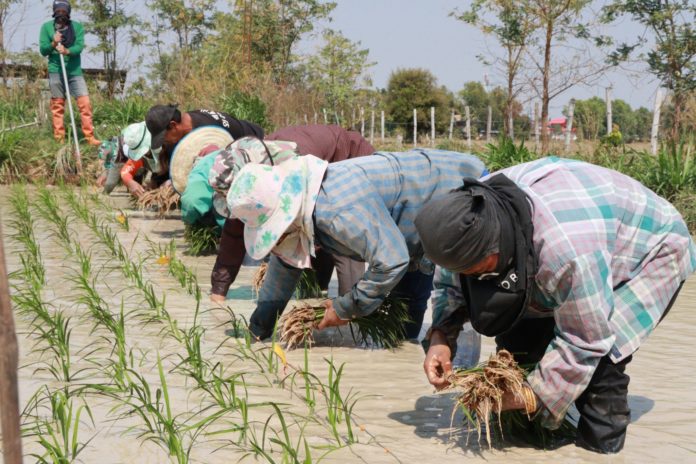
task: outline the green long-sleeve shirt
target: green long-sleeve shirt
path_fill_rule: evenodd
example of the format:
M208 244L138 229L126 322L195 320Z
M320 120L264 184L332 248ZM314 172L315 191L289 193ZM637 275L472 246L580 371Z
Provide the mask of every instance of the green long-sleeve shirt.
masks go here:
M48 73L62 73L59 54L52 46L52 42L55 31L54 21L52 20L43 24L40 33L39 42L41 56L48 56ZM73 45L68 48L70 54L65 56L66 71L68 76L78 76L82 75L81 60L80 54L84 48L84 29L81 23L73 20L72 23L75 33L75 41Z
M181 197L181 209L183 222L189 224L193 224L199 221L205 215L213 212L217 223L221 228L224 224L225 218L216 213L213 207L213 190L208 181L209 175L219 151L215 151L198 160L188 177L188 181L185 189Z

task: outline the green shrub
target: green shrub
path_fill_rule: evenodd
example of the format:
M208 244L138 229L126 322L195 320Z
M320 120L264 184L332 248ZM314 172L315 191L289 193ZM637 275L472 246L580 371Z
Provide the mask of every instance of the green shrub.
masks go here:
M220 99L219 104L219 110L227 113L238 119L244 120L255 123L262 127L269 132L272 128L267 116L267 109L265 104L258 96L237 91L227 95L223 95Z
M512 166L535 160L539 157L524 146L524 140L517 146L510 137L502 136L499 140L497 145L492 143L486 145L486 152L482 154L482 159L485 163L489 171L492 172Z

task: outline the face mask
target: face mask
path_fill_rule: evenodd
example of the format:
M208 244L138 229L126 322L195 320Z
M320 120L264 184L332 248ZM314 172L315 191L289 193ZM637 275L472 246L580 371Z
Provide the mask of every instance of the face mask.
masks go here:
M66 15L60 15L55 17L55 25L56 25L58 29L62 29L66 27L70 22L70 17Z
M159 172L159 161L158 157L152 156L144 156L143 158L148 165L149 169L153 172Z

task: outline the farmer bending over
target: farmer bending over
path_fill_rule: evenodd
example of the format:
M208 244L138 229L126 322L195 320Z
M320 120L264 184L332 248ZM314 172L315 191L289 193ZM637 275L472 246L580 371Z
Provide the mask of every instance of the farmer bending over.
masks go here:
M366 316L377 310L389 292L408 300L411 322L405 328L406 337L413 340L418 336L432 285L433 264L425 259L413 221L423 203L460 185L463 177L479 177L484 171L484 164L474 156L455 152L419 149L403 153L378 152L373 155L331 164L310 155L291 159L272 167L248 163L235 177L227 197L230 213L245 223L244 238L247 251L252 258L260 259L272 252L266 277L259 294L258 304L250 320L250 331L259 338L270 337L276 320L290 299L303 269L308 268L316 245L330 253L366 262L369 269L349 292L325 303L326 313L318 329L347 324L354 318Z
M267 136L265 140L279 142L262 144L259 140L251 139L222 152L210 179L212 185L221 192L227 193L234 174L249 161L271 164L267 154L268 149L276 164L297 154L304 155L311 154L330 163L372 154L376 149L356 131L348 131L337 125L305 125L285 127ZM224 302L229 288L236 278L245 256L244 239L244 224L236 219L228 219L223 228L218 255L211 276L212 291L211 300L218 303ZM316 249L316 255L312 259L312 267L316 270L318 283L321 289L327 290L335 266L337 271L339 296L347 293L365 272L364 263L339 255L332 255L322 249ZM216 204L220 205L221 212L227 215L224 195L219 193ZM284 141L293 142L289 148Z
M635 352L670 309L684 281L696 268L696 250L682 217L672 205L636 181L617 172L578 161L548 158L506 169L481 181L466 179L462 187L424 205L415 221L426 256L438 265L433 296L433 325L424 341L427 351L424 366L429 382L439 389L446 386L455 339L464 322L470 321L477 332L496 337L497 346L511 351L520 363L538 363L527 379L546 427L557 427L574 401L580 414L576 445L602 454L621 451L630 419L627 395L629 377L624 370ZM508 393L503 396L503 410L525 408L523 400Z

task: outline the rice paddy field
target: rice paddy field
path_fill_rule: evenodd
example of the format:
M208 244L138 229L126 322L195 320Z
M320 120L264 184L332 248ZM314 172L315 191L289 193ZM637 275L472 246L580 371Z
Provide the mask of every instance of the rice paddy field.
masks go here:
M423 352L419 345L406 344L392 351L355 346L346 331L317 334L314 347L287 351L272 342L254 343L240 335L242 317L248 318L254 307L253 279L257 267L244 267L228 295L228 308L213 307L209 302L209 276L215 257L191 257L184 254L184 226L174 212L163 219L152 213L129 210L125 192L106 198L87 188L65 187L0 186L0 207L20 350L20 393L26 462L143 463L217 463L246 462L306 463L445 463L456 462L585 463L696 462L696 336L696 280L689 279L669 315L629 364L632 421L623 453L604 457L567 445L551 450L534 449L496 440L492 450L466 425L462 413L452 414L456 393L434 394L422 371ZM482 358L494 351L492 340L484 340Z

